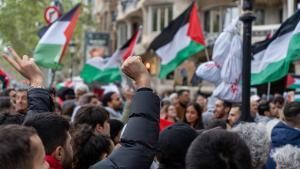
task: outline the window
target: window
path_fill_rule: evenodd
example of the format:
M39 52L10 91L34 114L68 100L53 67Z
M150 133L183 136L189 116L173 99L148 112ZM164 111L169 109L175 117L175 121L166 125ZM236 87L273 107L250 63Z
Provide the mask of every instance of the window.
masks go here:
M149 19L150 23L149 27L150 32L155 32L163 30L169 23L172 20L173 16L173 10L172 5L164 5L160 6L150 6L149 9Z
M224 15L225 17L223 21L224 21L223 24L223 28L225 28L227 26L235 19L239 16L239 9L236 7L229 7L225 9L224 8L225 15Z
M127 40L127 25L124 23L120 23L118 26L118 47L121 47Z
M204 31L206 32L210 32L210 22L209 24L210 20L210 11L205 11L204 14L204 19L205 17L204 22Z
M239 9L236 7L216 7L218 8L213 8L204 12L204 30L209 33L216 33L221 32L224 28L225 27L231 23L233 19L237 18L239 15Z
M254 25L264 25L264 22L265 14L263 9L256 9L255 11L254 9L254 13L256 17L256 19L254 21Z

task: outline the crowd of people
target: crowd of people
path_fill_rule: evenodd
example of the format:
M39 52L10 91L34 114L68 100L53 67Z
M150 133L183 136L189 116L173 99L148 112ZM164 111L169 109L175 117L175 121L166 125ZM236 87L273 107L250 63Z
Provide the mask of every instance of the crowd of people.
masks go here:
M72 87L62 87L58 89L47 89L42 72L32 59L25 55L21 57L10 47L11 57L4 53L0 53L20 74L30 82L30 86L26 89L9 88L1 93L0 100L0 169L7 169L149 169L300 169L300 102L285 98L279 94L269 97L251 96L251 105L250 110L253 121L252 123L240 121L242 104L233 103L198 92L195 96L187 89L176 91L167 91L163 93L156 93L150 84L150 76L140 57L136 56L129 57L122 65L122 72L134 81L135 91L128 90L112 91L105 92L100 96L95 93L85 84L78 84Z

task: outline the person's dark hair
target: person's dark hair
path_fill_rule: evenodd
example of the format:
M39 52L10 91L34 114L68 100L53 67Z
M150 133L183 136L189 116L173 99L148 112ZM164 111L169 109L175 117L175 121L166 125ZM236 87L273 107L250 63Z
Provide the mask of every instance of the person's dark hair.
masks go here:
M196 129L203 129L204 127L202 120L202 110L201 106L197 103L191 103L186 107L192 106L194 107L197 113L199 118L198 118L197 122L194 127ZM185 116L184 117L184 122L188 124L188 123Z
M195 103L197 99L200 95L201 96L206 99L208 98L208 94L202 93L203 92L199 92L194 95L194 99Z
M259 115L264 116L266 115L263 113L270 110L270 102L263 102L259 104L258 107L258 111Z
M74 121L74 125L75 127L81 124L87 124L91 126L93 128L95 128L97 124L101 124L99 125L103 126L105 121L109 119L109 113L103 107L90 105L85 105L80 108L79 109L75 116Z
M279 95L275 97L273 101L274 104L279 103L281 105L283 105L285 100L284 101L284 97L280 95Z
M68 136L68 132L70 128L70 126L67 120L61 116L60 116L55 113L40 113L38 114L29 116L25 118L24 125L26 126L30 126L36 129L37 132L42 141L45 148L46 154L50 154L59 146L65 147L65 144L67 140Z
M5 112L0 113L0 125L16 124L22 125L21 124L23 123L25 116L22 114L17 113L11 114L11 113L7 111Z
M188 125L184 123L177 123L166 128L160 133L158 143L158 150L156 155L158 160L160 164L160 166L164 166L167 168L180 169L184 168L185 164L185 158L188 148L192 142L197 136L197 132Z
M0 96L0 112L4 110L9 110L11 108L11 104L10 97L8 96Z
M112 100L112 95L116 93L117 92L109 92L105 94L102 99L103 106L108 106L108 102L111 102Z
M7 88L9 89L5 89L3 93L3 96L9 96L9 94L11 91L15 91L15 89L11 88Z
M63 101L73 99L75 99L75 93L73 89L72 88L62 87L56 92L56 93L58 97L62 99Z
M87 93L83 95L82 95L79 100L78 103L78 105L83 106L81 105L89 104L93 98L97 98L97 96L95 94L91 93Z
M117 136L122 130L124 126L124 124L119 120L115 119L111 119L109 120L110 128L110 136L115 145L118 143L116 142L115 141L115 137L117 137Z
M284 112L285 119L288 121L293 122L299 123L300 117L300 102L296 101L294 102L288 103L285 105Z
M31 169L33 168L33 164L34 156L37 150L37 148L31 145L31 137L35 135L36 135L36 131L32 128L30 128L18 125L6 125L4 126L0 126L0 168L3 169Z
M107 155L110 154L112 147L110 140L110 139L104 136L94 134L93 130L91 126L85 125L80 125L74 133L72 139L72 144L74 152L73 163L74 166L73 169L86 169L90 167L92 165L100 161L100 156L106 153Z
M179 90L177 93L179 98L179 96L180 96L185 92L190 92L190 91L186 89L181 89L183 90Z
M239 136L238 134L219 129L215 129L204 132L193 141L187 153L186 160L186 169L197 169L201 168L206 169L251 169L251 158L249 149L243 140Z
M226 119L213 119L209 121L205 129L211 129L215 128L226 129L227 127Z
M228 107L230 110L232 106L232 103L227 101L223 101L223 103L224 107Z

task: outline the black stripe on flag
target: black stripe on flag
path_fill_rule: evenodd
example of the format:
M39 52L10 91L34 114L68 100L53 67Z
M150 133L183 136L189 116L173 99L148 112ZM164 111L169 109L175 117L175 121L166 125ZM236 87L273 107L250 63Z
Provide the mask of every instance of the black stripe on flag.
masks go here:
M174 37L180 28L189 22L189 19L190 13L193 7L193 2L182 14L175 19L170 22L168 26L164 29L163 30L160 35L159 35L153 40L148 49L149 50L151 49L156 50L161 47L167 44L172 41Z
M74 14L77 10L79 7L80 9L81 4L79 3L75 6L69 11L60 18L57 20L64 21L70 21L72 18Z
M297 10L296 13L289 18L283 23L282 23L280 27L272 37L273 38L262 41L256 43L252 45L252 49L253 55L262 51L266 49L269 44L274 40L279 37L294 30L296 27L300 19L300 10Z

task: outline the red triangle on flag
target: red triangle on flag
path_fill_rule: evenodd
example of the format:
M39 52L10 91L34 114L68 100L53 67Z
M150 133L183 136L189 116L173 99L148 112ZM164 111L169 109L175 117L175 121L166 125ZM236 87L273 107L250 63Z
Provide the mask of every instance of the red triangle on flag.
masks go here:
M140 33L140 30L138 30L134 35L130 42L130 43L126 49L125 50L122 57L123 61L125 61L129 56L133 54L133 51L137 41L138 37Z
M295 79L290 75L288 75L287 78L286 87L288 88L295 83Z
M200 44L204 46L205 46L205 40L203 32L200 24L200 20L198 14L198 9L196 1L195 1L193 5L193 6L192 10L190 14L189 23L188 36L192 38L191 39Z

